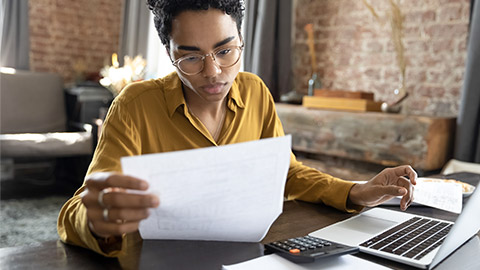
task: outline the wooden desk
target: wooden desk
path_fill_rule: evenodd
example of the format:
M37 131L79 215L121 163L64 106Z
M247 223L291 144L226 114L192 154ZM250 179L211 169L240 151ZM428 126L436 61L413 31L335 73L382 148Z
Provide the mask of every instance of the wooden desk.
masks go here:
M0 264L2 269L221 269L221 264L232 264L258 257L263 254L263 246L259 243L241 243L194 241L142 241L137 234L134 241L129 242L127 254L119 258L105 258L89 250L64 244L59 241L53 241L31 246L7 248L0 249ZM343 213L326 206L294 201L284 202L284 211L272 226L263 243L304 235L339 221L349 218L352 214ZM480 240L480 232L473 238L438 266L436 269L448 268L454 265L458 268L468 263L458 257L466 256L473 259L474 269L480 269ZM457 215L427 207L415 207L409 208L406 212L454 221ZM357 254L356 256L396 269L416 269L408 266L365 254ZM470 179L466 182L477 184L479 179ZM397 211L398 207L384 207Z

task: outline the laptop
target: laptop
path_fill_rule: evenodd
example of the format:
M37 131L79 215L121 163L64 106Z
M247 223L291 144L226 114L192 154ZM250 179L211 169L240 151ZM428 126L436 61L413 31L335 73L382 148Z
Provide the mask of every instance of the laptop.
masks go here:
M380 208L376 208L363 212L358 215L311 233L309 235L351 246L358 246L360 251L384 258L410 265L418 268L429 269L434 267L468 240L474 236L480 229L480 186L478 186L470 197L463 210L454 223L438 219Z

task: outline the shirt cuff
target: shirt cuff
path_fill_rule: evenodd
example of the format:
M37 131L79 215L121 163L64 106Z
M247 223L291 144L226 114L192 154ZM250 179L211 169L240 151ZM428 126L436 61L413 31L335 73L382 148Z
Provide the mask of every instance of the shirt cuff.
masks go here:
M76 223L77 230L82 241L87 247L100 254L107 257L117 257L122 254L123 254L126 249L127 245L127 239L125 234L120 237L107 238L97 237L93 234L89 227L87 215L85 206L82 205L79 210L79 217L77 225Z
M349 213L357 213L362 211L365 207L360 205L352 204L354 203L349 202L349 195L350 191L356 183L353 183L348 190L347 197L345 203L345 208L344 210Z
M126 234L116 237L110 237L106 238L97 236L92 232L90 228L90 224L88 220L86 211L86 207L82 204L79 210L79 222L76 226L78 230L81 239L87 247L100 254L107 257L116 257L123 253L126 249L127 243ZM91 179L99 181L106 181L107 178L111 176L114 172L96 172L86 176L85 180L89 180Z

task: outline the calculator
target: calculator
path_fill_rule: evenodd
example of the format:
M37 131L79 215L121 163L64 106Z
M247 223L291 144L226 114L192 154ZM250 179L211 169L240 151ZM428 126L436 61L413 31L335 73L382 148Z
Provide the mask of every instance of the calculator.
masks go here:
M304 236L302 237L292 238L280 241L273 242L265 245L266 250L266 254L274 253L294 262L299 263L304 263L313 262L322 258L356 253L360 250L356 247L348 246L311 236Z

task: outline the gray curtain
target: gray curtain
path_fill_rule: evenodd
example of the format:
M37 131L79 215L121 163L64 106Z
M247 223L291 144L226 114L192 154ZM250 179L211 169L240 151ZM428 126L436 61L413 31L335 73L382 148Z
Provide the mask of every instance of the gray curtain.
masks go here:
M471 20L470 31L466 64L466 69L464 77L460 110L457 120L457 127L455 151L455 158L459 160L470 162L480 163L480 75L480 5L478 2L474 5Z
M123 19L121 36L120 37L120 46L119 61L122 66L123 64L123 57L127 55L134 58L137 55L142 55L145 59L147 51L148 36L149 16L150 12L147 7L145 0L124 0Z
M472 18L474 3L475 5L475 0L471 0L470 11L470 18ZM470 19L469 26L471 24L471 20Z
M291 35L292 13L292 1L278 0L246 0L246 18L245 25L246 29L245 44L245 70L256 74L261 77L268 87L277 102L281 95L291 90Z
M25 70L29 70L29 53L30 49L29 40L28 0L2 0L1 20L2 26L0 52L1 50L0 66L12 67L13 68Z

